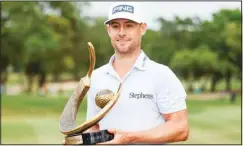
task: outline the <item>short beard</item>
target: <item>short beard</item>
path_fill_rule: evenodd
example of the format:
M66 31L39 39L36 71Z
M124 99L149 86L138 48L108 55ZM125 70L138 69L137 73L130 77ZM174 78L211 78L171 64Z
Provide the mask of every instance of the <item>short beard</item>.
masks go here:
M124 56L124 55L133 54L133 51L134 53L139 46L139 43L137 42L133 42L135 43L131 44L127 50L128 51L120 51L120 50L116 45L112 43L112 45L115 50L115 52L116 52L121 55Z

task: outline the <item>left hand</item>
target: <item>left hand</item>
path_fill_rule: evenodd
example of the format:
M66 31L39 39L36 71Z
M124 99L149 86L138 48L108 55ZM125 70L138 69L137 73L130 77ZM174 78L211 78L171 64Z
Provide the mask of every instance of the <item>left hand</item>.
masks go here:
M108 132L114 134L114 139L113 139L110 141L105 142L101 143L96 143L99 144L126 144L130 143L130 138L129 140L128 134L127 132L123 132L119 130L115 129L108 129Z

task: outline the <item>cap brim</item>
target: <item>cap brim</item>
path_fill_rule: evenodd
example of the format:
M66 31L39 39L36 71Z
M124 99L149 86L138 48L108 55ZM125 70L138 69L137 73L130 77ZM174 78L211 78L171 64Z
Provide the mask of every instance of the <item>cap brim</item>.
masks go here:
M111 21L117 19L125 19L133 21L137 23L142 23L142 22L132 19L122 17L119 17L115 18L109 19L104 22L104 25L106 25Z

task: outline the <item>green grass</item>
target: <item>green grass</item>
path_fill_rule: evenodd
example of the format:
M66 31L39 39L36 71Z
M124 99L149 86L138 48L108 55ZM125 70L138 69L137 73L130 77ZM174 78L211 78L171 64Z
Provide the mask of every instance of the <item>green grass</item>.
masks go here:
M31 96L24 94L16 96L2 96L2 120L1 124L2 128L1 130L2 140L1 138L3 144L61 144L64 137L60 132L58 126L60 115L68 98L63 96L55 97L45 97ZM241 144L241 101L238 96L237 103L231 105L228 100L216 100L208 101L190 100L187 102L189 113L190 135L188 141L179 143L192 144ZM86 110L86 99L80 106L77 123L81 123L85 120Z
M2 99L2 132L2 143L5 144L60 144L64 137L64 135L61 134L58 126L61 113L68 99L69 98L61 96L57 97L42 97L34 95L30 96L26 94L22 94L17 96L11 95L13 96L3 96ZM84 101L80 106L80 108L77 117L77 123L80 124L85 121L87 103L86 105L86 97Z
M239 144L241 139L241 126L240 128L241 120L241 116L240 107L228 106L220 108L214 107L209 107L205 109L199 114L192 114L189 116L189 120L191 132L189 139L190 140L184 143L196 143L200 142L200 144Z
M62 136L59 131L58 126L58 117L56 116L38 116L40 117L34 116L13 116L15 117L9 116L5 116L3 117L2 118L2 143L5 144L54 144L59 142L60 143L62 139Z
M203 101L197 100L191 100L187 102L189 115L190 135L188 141L184 142L179 142L185 144L241 144L241 97L238 95L236 103L231 104L228 100L207 100Z

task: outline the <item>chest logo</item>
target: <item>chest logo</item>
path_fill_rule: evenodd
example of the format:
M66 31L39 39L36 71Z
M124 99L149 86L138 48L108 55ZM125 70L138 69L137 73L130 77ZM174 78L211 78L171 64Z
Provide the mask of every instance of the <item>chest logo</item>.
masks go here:
M151 94L145 94L141 92L139 93L130 92L129 94L129 98L142 99L153 99L153 95Z

